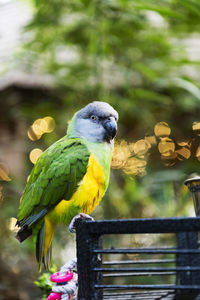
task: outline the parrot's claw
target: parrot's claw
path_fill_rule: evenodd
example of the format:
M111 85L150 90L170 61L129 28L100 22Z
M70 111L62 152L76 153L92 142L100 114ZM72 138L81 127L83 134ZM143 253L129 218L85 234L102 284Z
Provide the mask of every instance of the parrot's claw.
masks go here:
M79 214L74 217L73 218L70 223L69 226L69 230L71 233L75 233L75 221L80 218L84 219L85 218L89 219L93 221L94 219L89 215L82 213Z

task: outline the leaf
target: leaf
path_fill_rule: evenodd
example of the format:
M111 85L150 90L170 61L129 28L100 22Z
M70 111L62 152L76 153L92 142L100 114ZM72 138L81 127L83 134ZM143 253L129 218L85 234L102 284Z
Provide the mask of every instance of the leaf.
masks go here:
M192 12L198 16L200 16L200 5L199 1L189 0L182 0L181 3L183 5L186 7Z
M186 90L194 96L195 96L196 99L200 100L200 88L196 85L190 81L182 78L175 78L174 77L173 82L176 86L181 87L181 88Z
M162 94L160 94L150 90L139 88L135 88L133 92L137 98L149 101L160 102L167 104L171 103L171 99L168 97Z
M182 20L185 19L185 16L173 10L168 7L159 5L156 5L148 4L146 0L144 3L144 5L141 1L137 1L142 3L138 3L134 2L133 5L136 8L142 10L147 10L154 11L165 17L170 17L177 18Z

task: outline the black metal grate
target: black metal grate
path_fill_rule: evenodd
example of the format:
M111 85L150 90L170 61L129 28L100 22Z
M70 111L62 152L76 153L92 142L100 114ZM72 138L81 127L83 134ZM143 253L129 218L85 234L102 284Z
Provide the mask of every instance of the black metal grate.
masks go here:
M100 221L78 220L76 224L77 240L77 251L79 288L78 297L79 300L91 300L138 299L150 300L157 299L176 299L185 300L200 299L200 263L200 253L198 241L198 231L200 231L200 218L179 218L157 219L141 219ZM176 238L176 244L171 246L163 247L134 247L126 249L122 248L102 248L102 237L111 234L162 234L173 233ZM156 278L158 283L154 284L152 278ZM120 255L120 259L114 259Z

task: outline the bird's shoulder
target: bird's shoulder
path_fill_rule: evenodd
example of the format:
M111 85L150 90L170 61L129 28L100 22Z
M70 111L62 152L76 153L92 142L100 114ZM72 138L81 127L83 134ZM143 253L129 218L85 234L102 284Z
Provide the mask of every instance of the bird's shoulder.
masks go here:
M47 149L43 153L39 158L31 172L27 187L33 183L38 177L42 173L50 176L54 176L51 171L48 175L48 171L53 168L52 172L57 170L58 168L62 174L63 164L70 165L74 163L78 159L79 162L84 162L88 160L90 153L85 143L80 139L70 139L65 136L53 144Z

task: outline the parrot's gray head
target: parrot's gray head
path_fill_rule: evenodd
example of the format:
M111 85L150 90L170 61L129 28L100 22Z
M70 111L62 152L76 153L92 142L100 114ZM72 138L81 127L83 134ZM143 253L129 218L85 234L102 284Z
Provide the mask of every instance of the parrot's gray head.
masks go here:
M89 104L77 112L73 118L72 123L73 121L73 137L77 137L85 139L92 142L103 142L112 143L117 131L117 127L118 115L117 111L115 111L113 107L108 104L109 103L96 101ZM68 131L71 129L69 127Z

